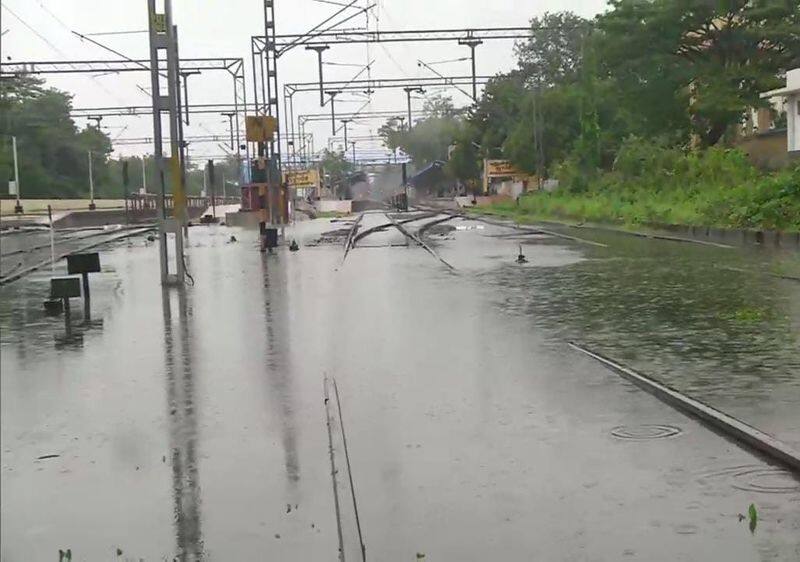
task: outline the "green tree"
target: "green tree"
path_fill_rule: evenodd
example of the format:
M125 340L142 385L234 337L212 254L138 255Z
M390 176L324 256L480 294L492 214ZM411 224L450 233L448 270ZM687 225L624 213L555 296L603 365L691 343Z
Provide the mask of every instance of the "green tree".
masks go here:
M585 37L590 27L589 21L569 11L547 13L540 17L535 17L530 20L530 37L522 42L517 42L514 49L517 57L519 70L524 80L528 85L541 87L574 81L580 68Z
M402 126L401 121L396 118L389 119L384 125L379 128L378 133L383 139L386 146L391 150L401 149L410 156L415 166L421 168L436 160L447 160L450 147L458 136L463 123L462 112L454 107L451 98L443 96L431 96L425 103L423 107L424 118L418 121L410 128Z
M4 77L0 83L0 107L2 114L0 121L0 135L4 140L0 182L7 186L7 180L12 176L10 147L8 141L9 136L16 136L18 145L20 181L23 197L87 197L89 192L88 173L88 151L93 151L95 177L101 182L107 174L107 157L111 150L110 141L104 133L92 128L79 131L70 117L71 96L58 90L45 88L42 80L25 75Z
M705 0L611 0L611 11L598 18L597 25L601 32L600 51L607 74L620 85L621 100L636 110L641 121L651 125L648 132L672 133L690 128L706 147L717 143L729 127L737 122L746 108L764 105L758 93L778 86L781 74L800 63L800 4L791 0L732 0L725 2L709 2Z
M353 164L345 158L344 153L331 151L326 149L323 153L321 161L321 165L325 179L324 183L336 194L344 194L349 185L348 179L354 170Z

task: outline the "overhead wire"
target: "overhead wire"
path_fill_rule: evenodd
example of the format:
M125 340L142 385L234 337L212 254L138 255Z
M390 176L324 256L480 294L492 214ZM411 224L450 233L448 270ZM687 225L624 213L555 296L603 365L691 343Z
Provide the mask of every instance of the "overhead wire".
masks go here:
M39 0L38 4L41 9L45 12L62 27L66 30L73 33L69 26L40 0ZM120 103L124 103L122 100L100 82L95 75L89 74L86 76L95 83L98 87L115 100ZM65 56L61 50L53 46L54 50L63 56Z
M41 34L34 28L30 25L21 17L12 10L6 5L0 4L0 7L4 8L23 25L49 46L52 49L62 56L65 56L63 51L55 45L49 40Z

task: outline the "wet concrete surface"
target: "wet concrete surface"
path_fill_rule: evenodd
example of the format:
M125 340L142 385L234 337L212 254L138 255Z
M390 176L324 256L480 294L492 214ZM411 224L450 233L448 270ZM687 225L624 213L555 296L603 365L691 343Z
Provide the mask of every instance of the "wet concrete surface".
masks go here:
M458 219L426 239L455 268L453 272L393 228L364 238L343 260L342 241L309 246L341 226L324 219L302 223L290 234L301 242L301 251L261 255L253 232L219 226L191 228L186 263L196 282L183 291L159 289L157 248L136 237L102 251L104 272L93 276L92 321L74 314L74 340L64 341L64 319L44 317L40 309L51 274L41 271L0 289L2 561L49 559L69 547L79 560L113 559L117 548L134 560L335 560L341 543L346 560L361 560L354 494L367 560L430 560L792 560L800 557L800 480L726 440L567 347L565 340L577 339L795 444L800 423L799 286L752 273L721 272L716 265L765 263L769 256L602 235L605 248ZM755 503L761 516L754 534L738 516ZM382 213L366 213L361 229L387 221ZM529 263L513 263L520 243ZM330 394L334 382L341 397L337 403ZM349 471L341 426L346 429ZM426 221L406 225L413 231Z

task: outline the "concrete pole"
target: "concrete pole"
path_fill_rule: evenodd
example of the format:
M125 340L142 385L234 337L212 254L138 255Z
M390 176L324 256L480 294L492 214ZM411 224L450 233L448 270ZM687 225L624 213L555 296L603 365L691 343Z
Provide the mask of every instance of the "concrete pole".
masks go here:
M90 199L89 210L95 210L96 206L94 200L93 168L92 154L91 149L88 153L89 179L90 195Z

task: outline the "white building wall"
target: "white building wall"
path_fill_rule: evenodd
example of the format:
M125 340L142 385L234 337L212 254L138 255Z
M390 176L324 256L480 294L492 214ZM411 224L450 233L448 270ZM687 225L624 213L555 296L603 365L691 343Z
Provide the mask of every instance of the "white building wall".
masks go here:
M787 123L787 137L788 151L800 151L800 95L789 95L786 101Z
M786 103L785 107L787 115L787 143L789 151L800 151L800 93L792 93L786 97ZM787 90L796 91L800 88L800 68L788 70L786 77L787 83Z

